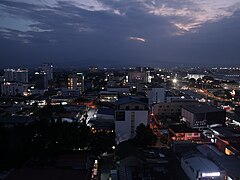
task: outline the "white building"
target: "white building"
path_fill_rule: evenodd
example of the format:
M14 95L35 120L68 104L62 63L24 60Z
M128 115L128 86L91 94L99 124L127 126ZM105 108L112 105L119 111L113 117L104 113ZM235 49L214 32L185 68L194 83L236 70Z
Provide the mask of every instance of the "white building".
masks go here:
M202 79L205 75L201 74L187 74L187 78L190 79L192 78L196 80L198 79Z
M10 96L23 95L26 90L27 92L27 86L25 86L21 83L9 82L3 82L5 83L1 84L1 89L2 95Z
M123 98L119 100L116 102L115 121L115 131L116 135L117 143L133 138L134 138L136 129L142 122L145 125L149 124L148 123L148 106L147 104L137 100L127 97L128 98Z
M181 166L184 171L189 178L191 180L210 179L224 180L225 174L226 174L225 171L221 171L219 167L214 163L208 159L200 155L192 155L194 156L185 157L181 158Z
M150 88L147 90L147 94L148 100L149 105L151 105L155 103L160 103L165 101L165 88L161 87L152 87L154 88Z

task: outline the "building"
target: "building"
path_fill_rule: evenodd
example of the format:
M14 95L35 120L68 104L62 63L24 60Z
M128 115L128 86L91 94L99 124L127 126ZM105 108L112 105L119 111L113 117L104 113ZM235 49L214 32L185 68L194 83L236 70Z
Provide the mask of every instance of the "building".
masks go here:
M3 82L5 83L1 84L1 91L2 95L9 96L23 95L25 91L26 92L27 91L27 87L21 83L11 82Z
M112 92L117 92L121 94L128 94L130 91L130 87L128 86L114 86L110 87L107 87L107 91Z
M81 95L84 91L84 75L81 73L77 73L77 74L69 76L68 79L68 89L75 90L79 90Z
M200 133L197 129L193 129L188 127L184 124L176 124L174 125L169 125L169 140L170 142L175 141L196 141L201 139L201 131Z
M230 155L238 157L240 157L240 137L223 137L219 136L217 137L216 138L216 145L220 151L224 152L226 155Z
M28 69L4 69L4 73L5 81L8 82L12 82L12 81L20 83L28 83Z
M50 63L44 63L41 68L42 71L46 73L47 78L47 82L48 81L53 79L53 65Z
M99 101L102 102L106 102L113 103L117 101L118 99L118 92L103 91L102 90L99 94Z
M16 70L12 69L4 69L4 73L5 81L9 82L10 81L14 81L14 71Z
M17 69L17 71L16 69L14 73L15 75L15 79L13 79L17 82L22 83L28 83L28 69Z
M67 97L67 96L72 97L79 97L80 95L80 91L76 89L74 89L62 88L61 91L61 95Z
M117 143L133 138L135 135L135 131L137 127L138 126L142 123L145 125L149 124L148 123L148 105L145 103L133 98L129 97L119 99L116 103L115 120L115 130L117 141Z
M225 176L225 171L221 170L215 163L208 159L203 156L199 155L189 155L191 156L186 156L181 158L181 166L184 171L189 178L190 180L211 179L224 180Z
M205 145L201 145L197 146L198 151L205 157L209 159L222 168L226 175L225 179L230 180L239 180L240 178L240 173L239 169L240 165L240 159L233 156L229 156L219 151L215 146L211 145L203 144Z
M215 107L204 104L196 104L198 105L184 106L182 108L182 113L181 111L182 119L188 126L192 128L196 128L201 129L206 127L210 127L214 125L221 125L219 126L225 125L226 114L225 110L219 109Z
M47 89L48 87L48 81L47 74L43 71L39 71L41 72L35 72L34 76L35 82L35 88L38 89Z
M187 74L187 78L190 79L192 78L196 80L198 79L202 79L205 75L201 74Z
M153 69L151 69L147 67L137 67L139 68L131 69L128 73L126 77L126 82L133 83L143 83L141 82L147 83L151 83L153 77L152 74Z
M148 102L150 106L151 105L152 105L156 103L160 103L165 101L165 88L161 87L151 87L153 88L149 88L147 91Z
M184 106L189 105L193 105L197 103L196 101L192 100L176 100L172 102L161 102L153 105L152 108L152 112L155 116L160 117L180 117L181 115L181 108Z

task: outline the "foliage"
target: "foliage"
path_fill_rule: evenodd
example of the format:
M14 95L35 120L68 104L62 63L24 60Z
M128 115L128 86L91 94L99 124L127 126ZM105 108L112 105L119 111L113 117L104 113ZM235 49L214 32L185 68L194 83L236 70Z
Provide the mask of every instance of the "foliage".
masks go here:
M91 135L90 146L94 154L98 155L102 153L112 151L112 147L115 146L115 133L112 132L108 133L104 131L99 132L93 133Z
M48 105L46 106L45 106L37 111L38 112L35 112L34 116L45 117L51 117L53 113L57 113L64 112L64 107L61 105Z
M157 137L150 128L149 126L145 126L145 125L141 123L136 129L136 135L134 139L134 143L135 141L136 146L144 148L148 146L154 146L156 144L157 138Z

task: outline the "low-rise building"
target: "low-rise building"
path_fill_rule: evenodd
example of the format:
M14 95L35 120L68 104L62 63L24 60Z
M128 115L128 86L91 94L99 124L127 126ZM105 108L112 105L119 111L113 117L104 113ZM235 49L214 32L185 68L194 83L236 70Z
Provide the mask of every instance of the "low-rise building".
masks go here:
M102 102L106 102L113 103L117 101L118 99L118 92L114 91L101 91L99 94L99 101Z
M181 108L184 106L189 105L193 105L197 103L196 101L192 100L176 100L178 101L168 102L163 102L155 104L152 107L152 112L153 112L155 116L160 117L176 117L176 116L180 117L181 115Z
M181 158L181 166L184 171L191 180L202 179L202 180L207 179L211 179L224 180L225 174L226 174L225 171L221 170L215 163L208 159L203 156L199 155L189 155L191 156L186 156Z
M199 105L183 106L182 109L182 113L181 111L182 119L185 123L186 122L187 125L192 128L196 128L201 129L206 127L210 127L213 125L221 125L219 126L225 125L226 115L226 111L215 107L204 104L197 104Z
M188 127L184 124L177 124L173 125L170 125L169 128L169 133L170 141L191 141L200 140L201 138L201 131L200 133L197 129L193 129Z

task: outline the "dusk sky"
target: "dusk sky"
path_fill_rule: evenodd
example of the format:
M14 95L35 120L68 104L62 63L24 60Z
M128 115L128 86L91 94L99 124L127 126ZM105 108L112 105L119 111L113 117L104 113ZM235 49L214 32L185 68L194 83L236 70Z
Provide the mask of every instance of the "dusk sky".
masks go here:
M0 0L0 51L1 67L32 66L38 65L44 62L51 62L57 65L67 65L90 66L94 65L105 66L117 66L136 65L161 66L162 62L177 63L186 63L216 65L220 64L233 65L240 64L240 0Z

